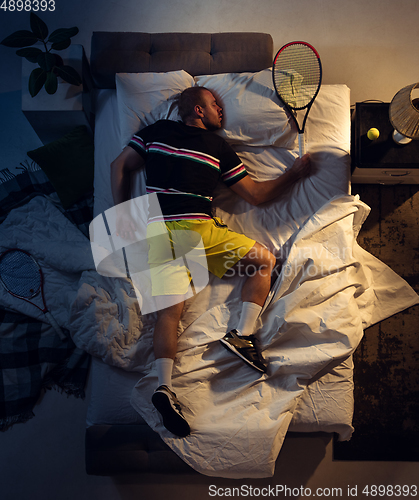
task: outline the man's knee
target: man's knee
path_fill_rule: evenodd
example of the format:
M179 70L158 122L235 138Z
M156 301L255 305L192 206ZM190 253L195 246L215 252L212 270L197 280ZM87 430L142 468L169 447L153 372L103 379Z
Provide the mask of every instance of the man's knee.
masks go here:
M276 259L274 255L267 249L264 249L264 255L263 253L264 262L264 266L272 272L274 268L276 263Z
M274 255L265 247L256 242L254 246L245 257L245 261L247 265L257 266L260 269L265 269L271 272L274 268L276 263L276 259Z

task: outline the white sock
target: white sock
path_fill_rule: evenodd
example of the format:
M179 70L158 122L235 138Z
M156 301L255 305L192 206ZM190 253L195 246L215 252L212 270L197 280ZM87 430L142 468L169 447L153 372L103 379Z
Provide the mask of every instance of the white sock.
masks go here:
M253 333L256 321L262 309L260 305L250 302L243 302L241 314L239 324L237 329L241 335L245 336L249 335Z
M174 360L170 358L158 358L156 361L157 370L158 374L158 385L166 385L170 389L172 389L172 373L174 362Z

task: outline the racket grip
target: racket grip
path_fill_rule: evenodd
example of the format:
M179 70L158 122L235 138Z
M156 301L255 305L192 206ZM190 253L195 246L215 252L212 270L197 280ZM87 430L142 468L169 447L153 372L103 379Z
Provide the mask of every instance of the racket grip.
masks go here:
M299 152L300 159L306 152L304 136L304 133L300 133L301 134L298 134Z
M59 336L61 340L65 340L66 339L66 335L63 332L53 316L51 314L49 311L46 311L45 314L46 318L47 318L51 325Z

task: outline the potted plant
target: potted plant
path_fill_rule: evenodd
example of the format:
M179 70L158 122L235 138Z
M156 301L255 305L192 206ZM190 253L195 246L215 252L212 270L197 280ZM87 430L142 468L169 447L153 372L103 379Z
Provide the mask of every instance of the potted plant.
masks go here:
M35 14L31 11L30 16L30 23L31 31L27 30L19 30L10 35L0 42L3 45L20 49L15 52L18 56L26 58L30 62L39 64L31 73L29 79L29 92L32 97L36 96L43 86L48 94L53 94L57 91L58 85L58 77L70 84L75 85L80 85L82 80L78 72L70 66L64 64L63 60L59 54L53 53L50 50L60 51L68 48L71 44L71 38L79 32L78 27L57 29L50 34L47 25ZM38 43L43 44L45 50L32 46Z

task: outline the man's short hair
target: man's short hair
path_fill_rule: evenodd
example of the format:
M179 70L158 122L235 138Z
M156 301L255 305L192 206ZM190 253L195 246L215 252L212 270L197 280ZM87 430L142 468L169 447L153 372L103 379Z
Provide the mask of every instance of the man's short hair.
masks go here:
M197 105L204 106L205 102L203 98L204 91L209 91L204 87L194 86L196 87L190 87L186 89L179 95L178 100L178 107L179 115L183 122L188 118L193 115L195 106Z

